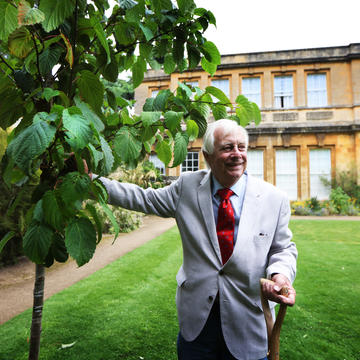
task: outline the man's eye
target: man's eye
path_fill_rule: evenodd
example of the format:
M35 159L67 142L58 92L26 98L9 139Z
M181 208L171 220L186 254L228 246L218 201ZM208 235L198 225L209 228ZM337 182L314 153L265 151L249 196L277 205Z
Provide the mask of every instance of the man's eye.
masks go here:
M234 146L225 146L223 149L228 152L228 151L232 151L233 147Z

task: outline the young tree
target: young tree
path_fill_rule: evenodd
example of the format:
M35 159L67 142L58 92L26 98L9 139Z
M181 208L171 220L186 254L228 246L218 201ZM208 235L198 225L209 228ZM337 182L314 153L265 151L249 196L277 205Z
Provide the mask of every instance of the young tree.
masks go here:
M121 71L131 71L134 89L141 83L148 66L157 69L163 68L166 73L193 69L200 64L205 71L214 74L220 62L220 55L215 45L204 37L204 32L210 24L215 25L215 17L210 11L196 6L193 0L118 0L112 10L108 0L0 0L0 128L7 129L13 125L2 160L3 178L9 188L14 184L20 187L37 177L38 182L32 197L32 205L28 214L23 239L24 252L36 265L36 273L29 359L37 359L39 351L44 282L44 266L51 266L55 260L65 262L70 254L80 267L90 260L103 233L95 208L84 201L91 196L98 200L117 230L118 226L107 204L107 193L100 182L90 180L84 170L83 159L87 162L91 171L105 176L122 163L133 167L153 149L166 166L178 166L185 158L189 141L203 136L211 110L215 119L228 117L227 108L234 108L232 117L244 125L254 119L257 124L260 120L259 108L240 95L234 104L217 88L210 86L203 90L179 84L177 91L161 90L155 99L147 99L141 115L131 115L129 109L130 101L119 95L114 86ZM14 232L4 235L0 247L13 236ZM69 164L75 158L77 165Z

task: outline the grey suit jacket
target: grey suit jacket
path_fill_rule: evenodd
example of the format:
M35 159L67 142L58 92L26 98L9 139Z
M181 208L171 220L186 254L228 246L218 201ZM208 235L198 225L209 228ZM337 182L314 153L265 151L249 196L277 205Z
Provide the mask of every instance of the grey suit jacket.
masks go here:
M211 178L209 170L203 170L193 173L185 173L175 182L169 186L161 189L143 189L135 185L121 183L100 177L106 187L109 195L109 203L126 208L164 217L175 217L181 236L183 248L183 263L176 277L178 285L176 299L180 329L183 336L187 341L192 341L199 335L206 321L217 294L219 294L222 329L228 348L237 359L252 360L265 357L267 352L266 328L259 293L259 278L268 277L273 273L282 273L292 281L295 277L297 252L295 244L291 242L292 234L288 227L290 212L289 202L285 194L270 184L249 175L239 226L238 236L233 254L227 263L223 266L216 232L211 195Z

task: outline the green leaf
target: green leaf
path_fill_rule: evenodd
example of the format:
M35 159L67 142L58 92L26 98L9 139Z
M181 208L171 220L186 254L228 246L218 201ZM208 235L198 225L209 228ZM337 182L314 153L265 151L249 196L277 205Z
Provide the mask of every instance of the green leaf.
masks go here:
M30 32L28 31L26 27L22 27L17 29L9 35L8 40L8 45L10 53L15 56L19 58L24 58L33 50L33 46L34 46Z
M98 132L102 132L103 131L105 127L103 122L96 113L92 111L92 109L87 105L89 104L85 103L78 98L80 97L75 97L75 102L76 106L80 109L84 117L92 123Z
M83 200L87 198L90 190L91 182L90 177L86 174L81 174L78 172L72 172L65 175L64 179L59 188L60 194L65 204L72 204L79 200Z
M196 5L193 0L177 0L177 3L179 8L181 12L181 13L185 14L190 12L191 14L196 7Z
M9 78L2 75L0 71L0 125L2 129L6 130L10 126L16 122L19 118L23 116L23 101L21 96L22 92L18 89L15 86Z
M51 73L52 70L55 65L58 64L60 57L64 50L60 47L47 47L39 56L39 65L40 71L43 76Z
M201 60L201 65L204 71L206 71L208 73L212 76L214 75L217 69L217 65L208 61L205 57L202 57Z
M141 114L140 118L144 126L144 127L148 127L155 123L159 120L161 116L161 112L149 112L143 111Z
M129 9L133 7L137 4L137 2L133 0L117 0L118 3L120 8L125 9Z
M239 95L236 99L236 103L238 104L236 110L236 114L239 119L242 126L247 126L254 117L254 109L251 102L243 95Z
M93 133L89 124L89 122L84 116L77 114L70 114L68 109L63 110L63 125L66 130L66 140L75 151L85 148L91 140Z
M195 121L198 126L199 131L198 136L198 137L202 137L204 134L206 130L207 126L207 118L203 116L203 114L199 111L197 107L193 107L190 111L190 118Z
M201 48L200 48L206 59L208 61L213 64L218 65L222 64L221 63L221 56L219 51L214 43L210 41L206 41L202 46Z
M35 206L34 209L32 217L32 220L36 221L34 222L42 223L44 219L44 214L42 204L42 199L38 201ZM47 186L46 187L47 189Z
M189 140L192 141L194 141L198 136L199 132L199 128L197 124L194 120L188 120L186 123L186 131L189 136Z
M175 137L174 154L174 158L173 162L172 167L176 167L179 165L186 159L188 142L189 142L189 137L187 133L186 133L181 132L177 133Z
M0 4L0 40L7 42L8 36L16 29L18 25L17 20L17 8L13 4L9 2L1 1Z
M158 157L167 167L172 158L172 153L170 145L165 141L162 141L157 143L155 151L156 151Z
M244 127L248 125L250 122L250 118L248 113L244 107L242 106L238 106L235 111L237 116L239 120L240 125Z
M73 12L75 8L76 0L64 0L60 1L48 0L41 0L39 8L45 15L45 19L42 23L43 28L47 33L55 29L61 24L63 23L65 19L69 17Z
M77 81L81 97L97 112L101 112L101 107L103 103L104 93L104 87L102 83L98 77L94 74L88 70L84 70L80 72L80 75Z
M172 93L170 93L172 92L168 89L164 90L160 90L160 91L157 95L153 103L153 110L158 111L165 111L166 107L167 100L168 100Z
M51 252L56 261L63 263L67 261L69 256L66 247L64 238L58 233L54 233L53 239L51 247Z
M23 239L23 247L25 255L33 262L39 264L43 263L49 251L51 245L54 232L51 228L44 224L39 223L35 221L30 225Z
M32 161L44 152L53 140L56 132L56 128L43 121L40 121L31 125L16 136L7 148L7 153L15 162L17 166L27 174L29 174Z
M140 23L139 25L146 39L146 41L150 41L154 36L153 31L152 33L151 29Z
M175 133L177 130L179 128L182 116L182 113L178 113L173 111L169 111L164 114L165 122L166 127L173 133Z
M215 104L211 106L211 107L215 120L223 119L227 118L227 111L225 106L223 105Z
M253 113L254 121L256 126L260 124L262 118L261 117L261 113L259 108L257 104L253 102L250 102L253 109Z
M106 188L102 182L97 178L91 182L91 194L93 194L96 200L100 202L107 203L108 201L108 194Z
M175 62L179 65L183 61L184 55L184 43L183 39L174 38L173 44L172 55Z
M92 157L94 161L95 170L97 168L99 163L104 157L103 153L100 151L96 150L94 146L90 143L88 146L89 149L91 153Z
M104 162L103 160L105 174L109 174L111 172L114 162L114 157L112 153L112 151L109 145L105 139L101 135L100 140L102 153L104 157Z
M60 92L51 88L46 88L43 90L42 97L43 98L48 102L54 97L59 96Z
M16 233L14 231L10 231L6 233L3 237L0 242L0 253L1 253L3 249L9 240L14 237Z
M178 84L180 88L184 90L188 98L191 98L193 94L190 88L190 87L183 83L179 81L178 80Z
M97 243L99 243L102 237L103 229L103 223L96 209L92 204L88 203L86 205L86 209L90 214L92 218L95 223L95 225L98 237L97 239Z
M42 203L44 216L46 223L52 227L57 230L62 230L63 228L64 223L61 209L59 205L54 191L47 191L44 195L42 199Z
M113 213L105 202L100 202L100 204L111 222L115 231L114 240L115 241L120 231L120 228Z
M171 0L150 0L152 7L155 10L155 14L160 15L163 10L172 10L172 5Z
M106 34L100 22L94 17L93 16L90 20L92 26L95 31L97 37L105 51L107 55L107 64L110 64L111 60L109 44L108 43Z
M188 43L187 44L187 49L189 64L189 69L193 69L199 65L201 59L201 55L199 50L194 46Z
M114 146L115 150L120 158L125 162L131 162L135 160L139 157L142 148L142 144L137 138L137 133L134 128L130 128L124 125L117 133L114 142Z
M94 227L91 221L87 218L80 218L71 222L67 227L65 231L65 241L66 247L71 257L75 259L79 267L85 264L92 258L95 251L96 245L96 232Z
M133 83L133 85L134 89L138 87L142 82L144 78L144 74L146 71L146 64L145 60L141 57L138 57L137 61L135 63L132 67Z
M213 86L209 86L205 88L206 92L212 95L219 100L221 104L226 105L230 107L232 107L232 105L229 98L219 89Z
M114 35L118 43L125 46L129 45L135 41L135 35L133 29L129 24L125 22L120 22L122 23L118 23L115 27Z
M41 23L45 18L45 16L43 12L37 8L36 7L32 8L31 7L29 3L26 1L22 0L19 2L18 9L18 24L19 26L26 25L33 25L39 23Z
M169 53L165 55L164 62L164 69L165 73L170 74L174 72L176 67L176 63L175 62L172 54L170 53Z

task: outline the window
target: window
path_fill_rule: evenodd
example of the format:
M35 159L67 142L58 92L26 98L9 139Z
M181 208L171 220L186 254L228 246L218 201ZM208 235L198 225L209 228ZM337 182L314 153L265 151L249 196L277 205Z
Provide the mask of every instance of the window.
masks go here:
M274 76L274 106L277 108L289 108L294 106L293 89L293 78L291 74L286 76Z
M214 79L211 81L211 85L219 89L229 98L230 98L230 92L229 79Z
M307 105L310 107L318 107L327 105L327 94L326 73L321 73L317 74L307 74Z
M161 89L155 89L151 91L151 97L154 98L156 97L160 90Z
M310 164L310 197L317 197L319 200L328 199L330 194L330 186L325 186L321 180L321 178L325 178L330 181L331 179L331 153L330 149L311 149L310 152L310 156L309 160Z
M248 98L251 101L255 103L260 107L261 107L261 82L260 77L249 77L247 78L243 78L242 81L242 94Z
M160 174L165 175L165 166L163 162L159 159L157 155L153 154L149 156L149 161L153 163L156 169L158 169L160 172Z
M296 150L276 150L276 186L282 190L287 193L290 200L297 200L297 159Z
M187 155L186 159L184 161L181 166L181 172L191 171L195 171L199 170L199 153L197 152L188 152Z
M264 167L263 154L263 150L248 150L247 153L247 168L250 174L261 179L265 178L264 177Z

